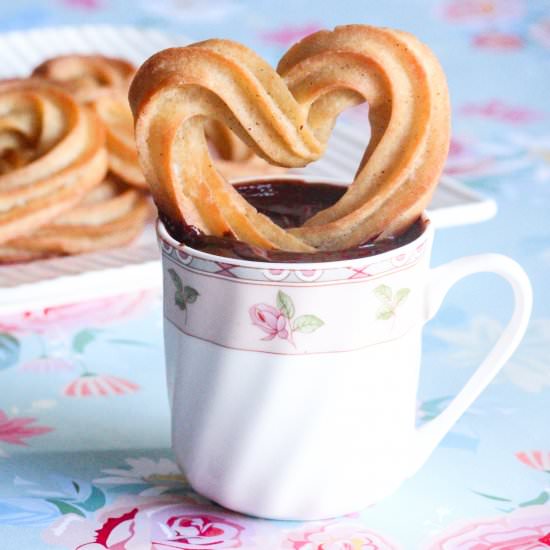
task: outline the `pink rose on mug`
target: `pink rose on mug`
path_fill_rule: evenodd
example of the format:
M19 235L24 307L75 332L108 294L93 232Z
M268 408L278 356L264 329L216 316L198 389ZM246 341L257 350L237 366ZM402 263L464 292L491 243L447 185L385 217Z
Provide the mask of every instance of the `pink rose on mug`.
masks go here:
M284 339L288 339L289 335L288 327L286 318L280 310L274 307L264 303L254 305L248 310L253 324L258 327L267 334L262 340L271 340L277 337Z

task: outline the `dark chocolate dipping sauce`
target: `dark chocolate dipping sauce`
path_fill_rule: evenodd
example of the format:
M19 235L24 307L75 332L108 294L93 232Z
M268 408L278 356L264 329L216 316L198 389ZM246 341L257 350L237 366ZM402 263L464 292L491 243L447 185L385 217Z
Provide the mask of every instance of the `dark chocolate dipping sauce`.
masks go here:
M268 250L239 241L231 237L217 237L205 235L193 226L176 225L160 212L159 216L171 237L195 249L208 253L221 256L255 261L276 262L323 262L366 257L382 253L409 243L419 237L425 230L426 222L419 218L401 234L380 240L366 242L358 246L338 251L321 251L313 253L293 252L277 250ZM282 180L256 181L238 184L234 186L258 211L266 215L275 223L284 228L298 227L318 212L334 204L345 192L348 187L341 185L318 183L308 183L298 179L294 180Z

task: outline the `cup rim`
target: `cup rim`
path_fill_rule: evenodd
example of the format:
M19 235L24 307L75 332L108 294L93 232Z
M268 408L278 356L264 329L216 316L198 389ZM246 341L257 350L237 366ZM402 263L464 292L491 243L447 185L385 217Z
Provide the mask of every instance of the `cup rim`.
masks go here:
M430 239L434 231L433 225L425 210L421 215L425 223L425 229L415 240L385 252L378 254L343 260L308 262L275 262L248 260L203 252L178 241L169 234L161 220L157 217L156 224L156 231L159 239L170 246L184 253L202 260L214 262L220 262L237 266L266 270L287 270L291 269L304 270L334 269L361 264L367 261L380 261L399 254L404 249L416 246L422 241ZM283 179L292 180L302 180L309 183L343 184L341 180L336 178L291 174L283 174L279 175L273 175L245 177L233 180L232 184L246 183L252 181L279 180Z

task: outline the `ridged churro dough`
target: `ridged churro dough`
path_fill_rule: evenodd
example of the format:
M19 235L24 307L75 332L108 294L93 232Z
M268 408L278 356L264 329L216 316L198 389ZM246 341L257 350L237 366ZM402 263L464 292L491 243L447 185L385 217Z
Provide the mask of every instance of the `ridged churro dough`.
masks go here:
M0 263L24 261L52 256L82 253L121 246L128 243L141 232L152 211L150 201L144 193L110 177L89 192L79 204L58 216L55 220L29 235L14 239L0 246Z
M80 105L69 95L53 85L38 79L19 79L0 82L0 244L31 233L39 227L49 222L79 202L104 179L107 168L107 157L104 145L105 138L103 127L94 114Z
M434 54L415 37L404 32L364 25L352 25L315 33L293 46L282 58L276 71L250 49L229 40L210 40L157 53L142 65L131 84L129 98L135 121L136 141L142 168L159 209L175 222L192 224L208 235L229 235L254 245L291 251L340 250L377 237L402 231L424 210L439 179L448 150L450 134L450 108L445 76ZM336 119L343 110L363 102L368 102L371 137L351 186L337 203L316 215L302 227L284 230L256 211L216 170L205 138L205 124L212 119L224 124L258 155L276 166L302 167L322 156Z

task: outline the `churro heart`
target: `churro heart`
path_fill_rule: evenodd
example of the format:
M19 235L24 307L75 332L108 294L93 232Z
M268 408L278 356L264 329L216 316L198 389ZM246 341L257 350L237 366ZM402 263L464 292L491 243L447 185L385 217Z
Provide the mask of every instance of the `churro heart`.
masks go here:
M296 44L282 57L276 71L250 49L228 40L211 40L156 53L141 66L132 82L129 97L135 120L137 149L145 175L160 210L177 223L189 223L209 235L229 235L254 245L292 251L337 250L359 244L383 234L398 233L418 217L428 202L441 173L448 149L450 130L450 108L445 76L433 53L415 37L404 32L361 25L352 25L315 33ZM302 227L284 230L254 209L215 169L205 139L204 124L212 118L228 126L255 152L276 166L301 167L322 156L336 118L345 108L367 101L369 107L371 137L351 186L337 203L316 215Z

